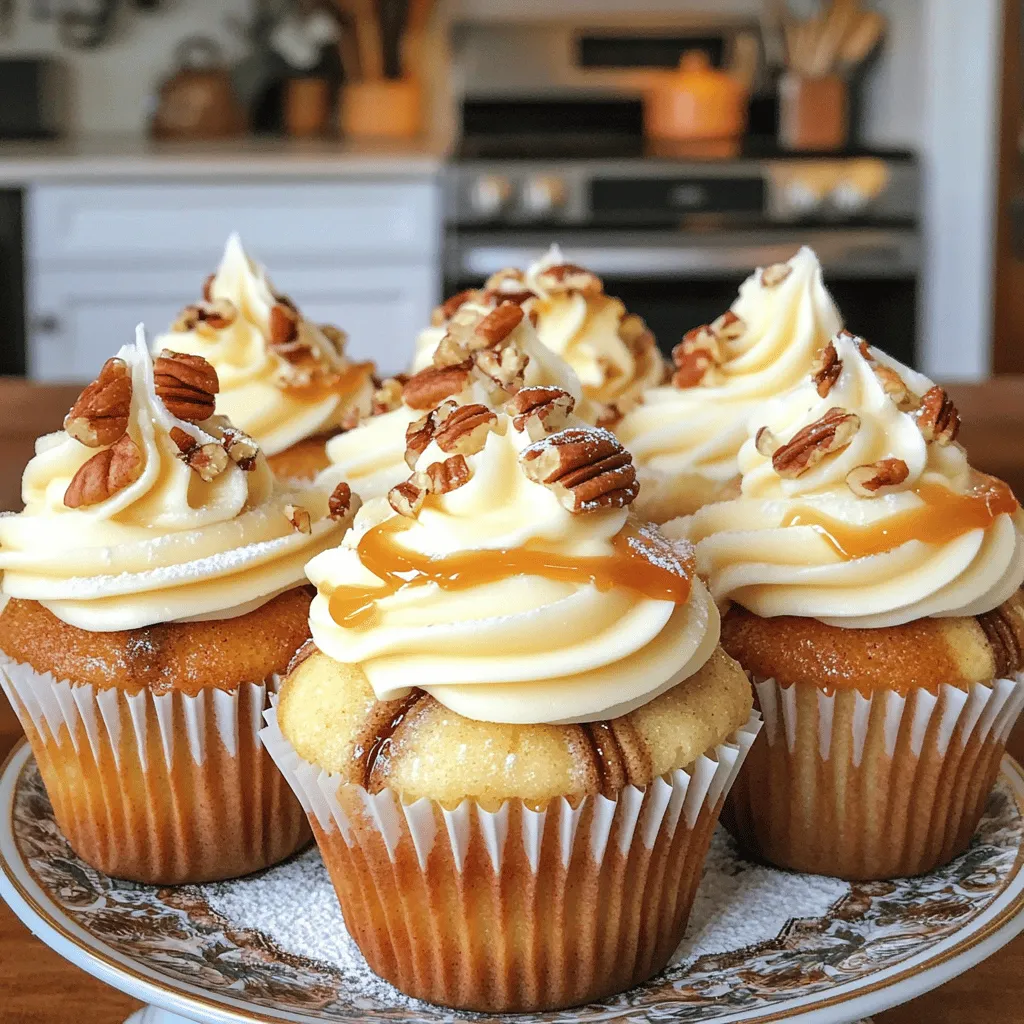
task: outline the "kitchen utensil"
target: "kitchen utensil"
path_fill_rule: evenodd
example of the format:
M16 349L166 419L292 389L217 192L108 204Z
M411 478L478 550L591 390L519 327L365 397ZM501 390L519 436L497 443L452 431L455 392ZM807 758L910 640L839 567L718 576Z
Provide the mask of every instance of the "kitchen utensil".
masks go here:
M748 105L748 90L741 79L725 71L713 68L706 53L698 49L683 54L678 70L653 76L644 103L645 131L649 138L662 142L668 141L691 149L694 155L725 156L738 151L740 140L746 128Z
M384 76L389 79L397 79L402 77L402 37L405 31L409 12L409 0L378 0L380 28L383 51L382 58Z
M423 82L427 79L426 35L434 0L409 0L409 9L406 30L402 45L402 62L406 76Z
M864 62L880 43L885 34L887 27L886 18L877 11L863 12L860 18L845 37L839 51L839 64L841 69L847 73Z
M780 77L779 140L784 149L830 152L844 149L849 137L849 92L846 80L838 74L810 76L791 71Z
M331 111L331 84L324 78L311 76L288 79L285 86L284 103L284 124L288 135L297 138L312 138L324 135L328 127Z
M360 76L365 80L379 80L384 76L383 59L383 50L378 12L375 0L335 0L338 7L350 17L355 30L356 42L359 54Z
M224 63L221 48L216 41L200 36L191 36L181 41L175 51L176 69L160 87L156 112L151 123L152 134L159 139L207 139L227 137L240 133L244 129L245 117L234 93L229 71Z

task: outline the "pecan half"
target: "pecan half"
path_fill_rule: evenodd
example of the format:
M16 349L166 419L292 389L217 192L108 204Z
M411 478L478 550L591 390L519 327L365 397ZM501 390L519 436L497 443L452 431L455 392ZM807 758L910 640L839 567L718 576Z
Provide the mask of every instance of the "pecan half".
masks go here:
M341 520L347 515L351 507L352 497L351 486L343 481L338 483L330 495L328 503L329 517L334 520Z
M411 478L393 487L388 493L388 501L394 511L403 516L413 518L417 515L423 505L427 492L427 477L423 474L414 474Z
M934 385L922 396L920 409L917 415L917 422L922 435L926 441L933 442L943 446L952 443L956 439L961 423L957 409L943 388Z
M524 319L524 312L521 306L510 302L504 302L476 324L467 341L471 351L483 348L493 348L505 341Z
M441 462L432 463L426 470L430 492L441 495L449 493L468 483L471 477L471 472L463 454L456 454Z
M451 296L432 311L431 322L432 326L443 326L455 313L462 305L478 297L479 293L473 289L466 289Z
M572 395L560 388L538 386L521 389L505 407L509 415L513 417L513 426L518 431L526 431L533 442L549 434L564 429L575 406L575 401Z
M219 391L218 375L212 365L201 356L180 353L164 350L156 359L154 365L155 392L170 413L178 419L196 423L204 421L213 414L215 406L215 396Z
M760 278L762 286L769 288L773 288L778 286L789 277L792 272L792 267L787 263L777 263L763 269Z
M886 489L897 486L905 482L909 475L909 468L903 460L896 458L887 458L873 464L857 467L847 475L846 481L852 492L860 497L871 498L878 496Z
M189 433L178 427L172 427L170 434L171 439L179 449L179 458L205 482L211 482L224 472L228 465L229 457L224 444L213 442L201 444Z
M682 351L680 346L676 346L672 354L676 369L672 376L671 381L674 387L685 389L696 387L706 382L710 384L716 379L714 374L717 364L711 353L703 349L696 349L689 351Z
M528 478L551 488L563 506L575 513L586 512L608 507L625 507L637 497L639 486L631 455L609 431L593 428L568 428L525 447L519 457Z
M237 318L237 309L231 301L226 299L214 299L188 306L181 312L172 326L173 331L182 332L198 330L204 327L214 331L229 327Z
M437 425L433 439L444 452L465 455L473 455L482 450L486 442L487 436L497 425L497 416L490 408L480 404L461 405L448 410L443 407L438 410Z
M410 377L402 389L402 398L405 404L414 410L426 410L434 408L444 400L462 391L468 382L473 365L472 360L460 364L443 367L427 367Z
M911 412L919 407L919 400L909 389L899 373L887 366L878 363L871 359L871 366L874 374L886 395L891 399L900 411Z
M292 525L294 530L300 533L308 535L312 533L312 523L311 516L308 510L302 506L291 504L285 504L284 511L285 516Z
M139 478L142 472L142 455L138 447L126 432L111 447L96 453L79 468L68 485L63 499L65 506L72 509L97 504L106 500Z
M405 437L406 443L405 460L408 466L413 469L418 458L426 449L433 439L437 424L437 409L435 409L407 425Z
M600 277L585 268L569 263L548 266L537 275L537 283L547 292L577 292L587 297L596 296L603 292L604 286Z
M255 468L259 452L259 448L254 439L237 428L228 427L223 430L222 444L229 458L245 472L250 472Z
M477 352L474 358L475 365L493 384L505 391L512 392L521 388L525 380L525 371L531 358L515 345L510 344L500 349L487 348Z
M299 315L293 304L289 301L282 301L279 296L279 301L271 308L269 319L270 344L275 347L286 345L294 341L298 334L298 327Z
M95 448L110 445L125 433L129 421L132 393L132 378L127 364L122 359L112 358L105 362L96 380L84 389L65 418L64 427L67 433L88 447Z
M841 374L843 366L833 342L829 341L816 355L811 368L811 380L815 385L818 395L822 398L827 397Z
M795 478L817 465L828 455L841 451L851 443L860 426L860 420L857 415L836 407L827 411L823 417L799 431L789 442L779 447L772 456L773 469L783 478Z

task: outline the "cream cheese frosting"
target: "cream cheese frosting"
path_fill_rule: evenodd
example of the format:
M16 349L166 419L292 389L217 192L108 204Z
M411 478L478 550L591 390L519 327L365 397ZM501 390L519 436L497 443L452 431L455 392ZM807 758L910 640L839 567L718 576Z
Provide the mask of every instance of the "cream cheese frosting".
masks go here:
M804 247L787 263L758 270L742 284L726 326L716 320L715 359L701 382L683 387L672 383L646 390L641 401L614 429L633 454L642 480L641 508L657 522L685 513L722 496L737 478L736 457L746 437L746 419L761 402L790 390L806 375L817 352L842 326L841 316L823 284L821 266L812 250Z
M404 401L395 409L366 419L356 428L333 438L327 443L327 454L332 466L322 474L325 481L339 477L349 482L354 490L365 500L383 495L409 474L405 459L407 426L423 415L423 409L413 409ZM571 367L541 344L528 317L524 317L509 339L528 359L524 374L526 386L557 386L570 393L578 404L582 402L582 387ZM461 404L492 402L491 390L478 373L470 376L464 388L452 396ZM490 303L469 301L461 309L459 314L484 316L495 308ZM448 331L440 329L432 348L432 353ZM420 372L431 365L429 360Z
M339 540L344 524L328 518L328 495L313 486L289 491L277 484L263 454L257 453L248 472L228 458L224 470L208 482L184 462L170 431L183 431L199 445L226 443L232 434L227 420L217 414L198 424L175 418L155 393L153 364L141 326L135 344L123 347L118 356L128 366L132 388L126 435L142 455L137 477L99 502L69 509L64 498L74 476L97 452L63 430L40 438L23 475L23 512L0 515L0 590L7 597L38 601L63 621L89 631L114 631L172 621L233 617L252 610L283 591L305 582L303 566L314 554ZM296 509L310 513L309 533L299 531L291 521Z
M315 557L306 570L319 592L311 607L310 625L317 648L338 661L361 666L379 700L397 699L420 686L453 712L481 721L517 723L565 723L608 719L627 713L694 674L710 657L720 637L718 611L703 585L693 576L685 602L651 596L624 585L599 586L583 567L555 577L544 572L544 555L575 566L616 555L616 539L631 529L649 555L677 580L685 578L689 547L671 547L653 527L638 526L625 506L572 513L549 487L526 477L520 457L532 440L501 413L480 452L465 457L472 477L456 490L430 496L414 518L398 517L386 499L366 503L340 546ZM447 560L471 556L454 587L404 572L405 585L387 587L367 542L372 534L386 531L394 552L443 568ZM536 570L472 577L491 558L526 552ZM369 597L368 615L357 623L340 614L331 601L361 591ZM433 440L416 462L419 472L447 456Z
M831 625L855 628L893 626L921 618L978 615L996 608L1024 583L1024 551L1021 513L1006 485L972 471L963 448L937 433L931 420L938 409L949 424L958 422L946 395L927 379L843 331L832 343L841 367L831 388L819 373L753 414L739 459L742 481L740 498L709 505L665 528L673 536L686 536L696 543L699 567L718 602L732 600L763 617L786 615L813 617ZM807 448L799 442L810 425L852 414L854 418L834 449L801 473L793 469Z
M612 405L621 413L632 407L644 391L663 382L667 370L654 338L638 316L630 316L621 300L605 294L601 280L586 270L568 264L558 245L554 245L524 272L509 269L493 276L481 291L465 293L469 301L500 301L502 294L514 294L534 318L540 342L567 362L579 379L586 399L597 406ZM429 364L433 352L444 333L444 326L431 326L418 336L413 372Z
M369 413L374 388L372 363L349 362L342 349L344 338L338 331L329 338L325 330L298 315L295 340L283 345L274 345L273 310L283 304L263 268L249 259L235 233L228 240L220 266L206 287L206 304L216 309L226 301L226 321L205 319L188 328L195 317L184 316L172 330L156 339L154 350L169 349L203 356L217 369L221 385L216 409L257 441L266 455L275 455L306 438L338 430L349 421Z

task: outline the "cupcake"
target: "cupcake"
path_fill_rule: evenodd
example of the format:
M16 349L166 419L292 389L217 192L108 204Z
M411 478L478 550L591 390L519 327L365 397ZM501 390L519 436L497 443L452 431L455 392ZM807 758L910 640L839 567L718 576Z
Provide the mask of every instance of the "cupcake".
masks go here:
M703 504L733 495L738 482L736 457L746 437L747 418L761 403L794 387L809 371L816 354L842 326L840 315L822 282L821 268L812 250L804 247L788 262L757 270L742 286L733 307L710 325L692 329L673 351L674 371L668 383L645 391L640 402L613 429L634 455L642 485L639 512L659 524L694 511Z
M218 271L205 282L202 301L185 308L168 332L156 340L154 351L169 350L202 356L216 368L221 384L216 409L256 440L276 475L287 480L312 480L327 464L325 441L370 412L375 389L372 362L352 363L344 354L346 335L331 325L317 326L304 318L290 299L276 292L264 269L248 259L236 234L230 236Z
M409 378L384 381L374 412L355 429L331 439L326 448L331 467L324 475L325 480L345 479L364 500L386 495L390 489L407 478L410 468L406 461L407 435L413 425L447 398L464 405L478 403L500 407L518 386L555 386L569 393L578 416L585 406L581 386L570 366L539 343L533 324L518 303L473 299L455 309L434 344L430 362Z
M755 414L739 459L742 476L741 497L709 506L665 529L696 542L699 568L717 601L734 603L723 620L722 645L749 672L766 725L730 798L726 820L746 850L781 867L854 879L877 879L929 872L967 849L998 770L1008 732L1024 703L1024 601L1019 591L1024 575L1020 508L1006 484L972 470L956 438L960 419L943 389L843 331L820 354L811 377Z
M28 735L60 827L78 856L106 874L161 885L233 877L266 867L294 853L310 839L305 816L257 739L262 714L291 658L308 636L308 610L312 595L303 574L304 562L341 539L352 498L344 488L329 497L317 489L281 490L256 442L213 412L218 375L202 358L167 352L152 362L140 327L138 340L107 362L68 414L63 431L41 438L23 476L24 511L0 516L0 680Z
M314 558L306 569L318 592L309 611L313 642L289 674L263 737L306 808L350 931L374 971L406 993L442 1005L485 1012L531 1011L581 1004L637 985L662 969L680 942L722 800L759 725L744 672L718 647L719 621L715 605L693 571L689 545L671 546L657 531L629 515L637 486L629 455L607 430L564 426L568 395L526 387L503 412L446 402L433 412L409 451L415 472L385 498L366 503L340 546Z
M668 372L653 335L639 316L628 313L620 299L605 295L602 279L588 270L567 262L556 245L524 272L510 267L491 276L481 290L471 290L460 293L435 310L433 326L418 337L414 370L427 366L449 318L465 301L513 301L525 307L534 321L540 342L567 362L579 378L585 399L596 407L588 419L608 425L632 408L646 390L663 383Z

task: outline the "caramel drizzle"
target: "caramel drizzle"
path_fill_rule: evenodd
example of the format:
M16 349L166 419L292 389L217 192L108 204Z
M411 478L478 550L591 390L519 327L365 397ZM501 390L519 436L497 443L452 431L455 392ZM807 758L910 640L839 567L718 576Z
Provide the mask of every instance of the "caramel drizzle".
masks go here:
M809 526L815 529L843 559L850 560L888 552L912 540L935 544L948 543L976 529L987 529L1001 514L1013 514L1020 506L1008 485L994 477L986 477L983 488L961 495L939 484L923 484L913 491L924 503L876 524L867 526L851 526L807 506L796 508L784 517L781 527Z
M376 602L405 588L433 582L446 591L459 591L521 575L534 576L576 584L592 583L601 591L624 587L639 592L647 598L685 604L691 591L692 563L684 564L682 575L652 561L653 546L651 540L630 524L613 539L615 554L610 556L574 557L527 547L514 549L472 550L436 559L395 545L393 535L411 527L411 521L397 516L369 529L356 546L362 564L383 582L383 588L339 587L330 595L329 608L333 620L345 629L369 626L376 613Z

